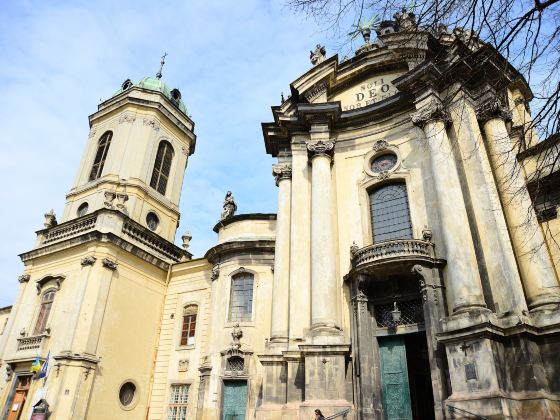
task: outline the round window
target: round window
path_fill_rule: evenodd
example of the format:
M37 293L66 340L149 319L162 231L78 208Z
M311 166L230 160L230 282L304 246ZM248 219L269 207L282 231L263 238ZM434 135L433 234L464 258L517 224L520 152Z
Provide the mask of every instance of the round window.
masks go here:
M155 213L152 212L148 213L146 217L146 221L147 225L150 230L155 231L157 228L159 224L159 220L158 216Z
M130 382L125 382L121 387L119 393L119 399L121 403L124 407L131 405L134 400L134 399L136 392L136 387L134 383Z
M87 213L89 206L87 202L84 202L78 207L77 214L78 217L84 216Z
M390 153L376 157L372 160L371 164L371 168L373 172L378 173L389 171L395 167L397 163L397 155Z

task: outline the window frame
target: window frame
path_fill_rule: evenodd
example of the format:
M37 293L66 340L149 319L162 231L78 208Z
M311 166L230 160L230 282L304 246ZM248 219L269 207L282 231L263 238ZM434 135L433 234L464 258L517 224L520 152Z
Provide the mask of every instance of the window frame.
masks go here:
M170 140L166 139L162 139L158 144L153 162L151 175L150 176L149 186L160 194L164 196L166 195L170 182L171 175L175 159L175 150ZM167 174L164 173L164 166L168 149L170 152ZM158 162L159 154L162 147L168 147L162 153L161 160L158 166ZM162 177L166 178L162 189L160 186Z
M53 305L58 291L56 288L49 288L42 293L37 314L35 318L32 336L37 336L45 333L45 332L48 327L48 323L52 310ZM52 299L45 302L45 298L52 293ZM47 309L44 308L48 305ZM41 325L41 328L38 327Z
M188 411L189 405L189 400L191 388L191 383L178 383L174 382L169 385L169 392L167 400L167 404L166 417L167 420L174 420L181 419L176 414L171 417L170 410L173 408L184 408L185 412L185 418L187 418ZM186 402L173 402L171 401L173 394L173 387L182 388L186 388Z
M226 320L229 325L232 325L237 323L241 324L246 323L250 323L254 321L255 301L256 279L257 277L255 272L241 268L231 273L228 278L229 280L229 293ZM243 275L252 276L251 305L250 311L246 313L247 317L242 319L232 319L232 309L234 288L234 284L235 280Z
M408 188L408 184L405 180L396 178L398 179L390 179L385 182L379 183L369 187L366 191L368 196L369 214L369 220L372 243L379 243L389 241L414 239L414 232L412 220L411 207L410 194ZM373 211L373 194L376 192L394 185L402 185L405 194L410 235L409 237L395 238L384 239L376 241L375 238L375 225Z
M196 344L196 334L198 318L199 305L195 303L188 303L183 306L183 311L180 324L179 335L179 347L194 347ZM185 330L185 322L187 317L192 318L194 315L194 326L191 318L189 321L188 328L189 329ZM185 331L187 331L186 341L183 345L183 336ZM187 312L190 308L194 308L194 313L193 311ZM192 337L190 334L192 325L193 332ZM192 343L189 343L189 338L193 337L192 338Z
M96 144L97 144L88 176L88 182L92 182L100 178L103 172L104 166L107 160L108 152L110 148L113 136L113 131L107 130L101 135ZM104 144L100 144L105 140L106 140ZM99 162L97 159L99 156ZM95 175L93 174L95 169ZM105 138L108 137L108 140Z

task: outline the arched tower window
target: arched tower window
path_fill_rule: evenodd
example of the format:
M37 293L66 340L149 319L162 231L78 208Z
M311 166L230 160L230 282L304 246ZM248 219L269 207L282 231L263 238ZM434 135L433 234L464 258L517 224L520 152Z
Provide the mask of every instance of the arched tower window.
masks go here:
M46 328L51 309L54 299L56 292L55 290L47 290L43 295L41 301L41 305L38 317L33 331L33 335L38 335L44 332Z
M405 182L398 182L384 185L371 191L369 195L371 210L373 237L373 243L384 241L399 239L407 239L412 238L412 228L406 186Z
M181 333L180 345L183 346L190 345L194 345L195 343L196 322L198 309L197 305L187 305L183 310L183 319Z
M253 289L254 277L252 274L244 272L233 276L231 286L230 311L230 321L250 321L252 313Z
M150 182L150 186L163 195L165 195L168 180L174 151L170 143L166 141L162 141L159 145Z
M106 158L110 145L113 133L110 131L106 131L101 137L98 143L98 147L97 152L95 156L94 162L89 176L89 182L99 178L101 176L104 165Z

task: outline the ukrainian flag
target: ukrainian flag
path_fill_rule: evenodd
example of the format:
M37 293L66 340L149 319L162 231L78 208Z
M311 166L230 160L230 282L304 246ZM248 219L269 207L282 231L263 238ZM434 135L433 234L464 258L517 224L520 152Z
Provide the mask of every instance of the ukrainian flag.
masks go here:
M47 374L48 363L50 355L50 350L49 352L46 359L44 363L43 363L38 376L38 379L44 378L48 375Z
M30 369L30 372L40 372L42 367L38 355L35 360Z

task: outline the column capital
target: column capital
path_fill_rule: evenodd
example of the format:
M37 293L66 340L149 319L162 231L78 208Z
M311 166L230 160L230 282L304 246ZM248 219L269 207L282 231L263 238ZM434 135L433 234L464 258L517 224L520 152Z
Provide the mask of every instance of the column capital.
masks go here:
M330 158L332 155L334 148L335 142L330 140L326 141L319 140L314 142L306 142L307 149L311 156L311 158L322 155L326 156Z
M272 166L272 175L274 176L276 185L277 186L279 185L280 181L288 179L288 180L291 179L292 175L292 168L290 164L277 164Z
M510 121L512 118L512 113L507 107L503 106L502 102L497 98L493 98L478 105L476 111L477 119L482 123L484 123L491 119L501 119L505 121Z
M413 124L422 128L429 122L437 121L441 121L446 125L452 121L448 112L440 101L433 99L430 102L420 108L416 113L412 114L411 120Z

